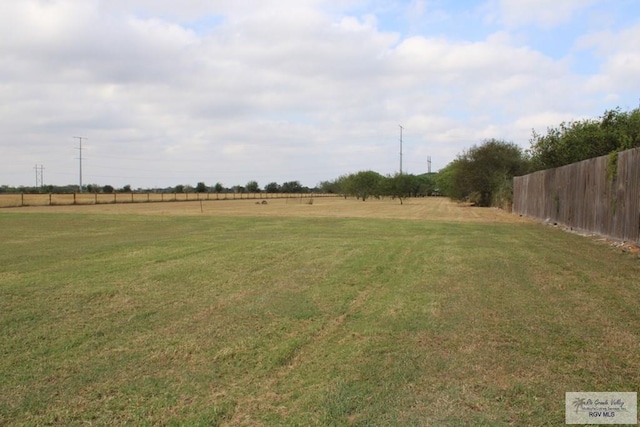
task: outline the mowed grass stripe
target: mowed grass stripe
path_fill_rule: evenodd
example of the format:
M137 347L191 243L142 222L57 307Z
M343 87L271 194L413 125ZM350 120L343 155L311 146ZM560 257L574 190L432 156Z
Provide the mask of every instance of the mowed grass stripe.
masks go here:
M584 238L534 224L439 222L342 218L289 218L130 216L13 213L0 215L0 330L3 344L0 365L0 424L53 425L83 424L302 425L556 425L564 422L564 391L589 390L635 390L640 382L639 264L638 259Z

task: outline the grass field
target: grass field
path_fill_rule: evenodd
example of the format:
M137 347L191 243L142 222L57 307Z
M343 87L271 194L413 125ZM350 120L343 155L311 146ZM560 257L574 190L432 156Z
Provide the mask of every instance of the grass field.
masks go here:
M276 425L394 425L439 426L564 425L564 394L568 391L640 391L640 259L600 241L571 234L496 210L462 207L440 199L359 202L337 199L316 200L312 205L283 200L257 206L254 201L225 201L0 209L0 425L214 425L237 426Z

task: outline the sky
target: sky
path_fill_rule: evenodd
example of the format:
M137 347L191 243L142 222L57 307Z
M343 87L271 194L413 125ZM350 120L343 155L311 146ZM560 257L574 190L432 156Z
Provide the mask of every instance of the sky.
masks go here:
M41 180L47 185L87 184L148 188L221 183L228 188L255 180L262 187L272 182L298 181L309 188L350 173L371 169L387 176L401 171L418 174L438 171L470 147L494 137L529 149L532 130L542 133L564 121L598 118L608 109L632 110L640 104L640 3L636 0L253 0L0 0L0 185L33 186Z

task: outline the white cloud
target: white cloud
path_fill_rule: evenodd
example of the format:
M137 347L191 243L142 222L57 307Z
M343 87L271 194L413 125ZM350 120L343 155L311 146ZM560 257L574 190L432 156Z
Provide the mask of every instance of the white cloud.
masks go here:
M578 12L587 8L601 0L491 0L486 7L488 20L497 21L509 28L517 28L521 26L532 25L546 29L550 29L568 22Z
M597 51L602 65L598 74L579 76L571 71L569 60L557 59L524 43L502 27L479 39L417 34L410 36L383 30L385 16L364 2L276 1L261 2L199 1L134 1L24 0L0 3L0 165L0 184L31 184L33 164L45 164L49 184L73 183L77 169L75 134L87 137L85 181L116 185L164 186L201 181L234 185L256 179L261 183L298 179L308 186L352 171L371 169L390 174L398 168L398 123L407 127L405 160L417 173L425 169L426 154L434 158L434 171L446 165L460 151L487 138L509 139L527 147L531 129L559 123L543 121L592 111L624 90L635 90L640 34L633 28L606 35L611 44L603 45L584 37L576 51ZM503 19L515 25L518 21L517 8L501 3ZM535 10L527 24L560 23ZM568 2L559 10L565 20L578 10L578 3ZM408 5L416 14L429 12L430 4L417 1ZM366 12L351 13L351 4Z
M640 73L640 23L632 27L622 29L616 32L610 31L601 31L583 36L576 43L578 49L586 51L593 52L593 57L599 59L600 66L598 72L590 77L585 89L593 93L603 93L606 99L613 103L617 102L627 93L640 94L640 82L637 77ZM622 105L626 108L634 108L638 105Z

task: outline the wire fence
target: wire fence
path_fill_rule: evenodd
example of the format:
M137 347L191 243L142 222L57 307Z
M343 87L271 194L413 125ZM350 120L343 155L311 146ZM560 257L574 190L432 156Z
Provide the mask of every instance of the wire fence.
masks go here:
M580 231L593 233L619 240L640 243L640 149L636 148L611 155L594 158L557 168L537 172L527 175L514 178L514 213L553 222Z
M42 194L20 193L5 193L0 195L0 208L35 206L56 206L131 203L176 202L216 200L249 200L293 199L308 200L319 197L335 197L335 194L315 193L72 193L68 194L52 193Z

